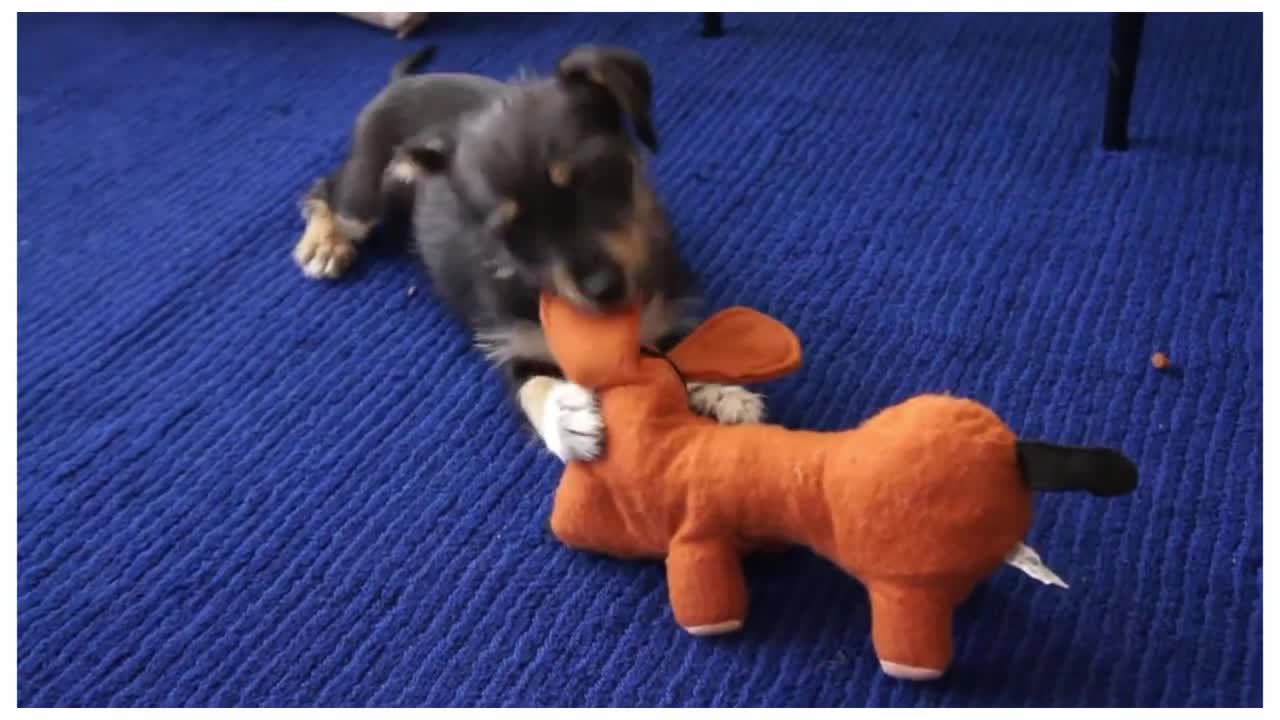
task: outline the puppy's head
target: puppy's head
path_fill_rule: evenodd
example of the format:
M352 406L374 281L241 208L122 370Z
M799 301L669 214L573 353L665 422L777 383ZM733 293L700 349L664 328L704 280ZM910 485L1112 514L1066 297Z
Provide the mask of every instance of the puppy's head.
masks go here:
M503 248L518 272L582 306L604 310L649 293L660 244L667 242L669 234L645 172L643 152L628 130L652 151L658 143L651 119L651 79L646 65L637 55L621 49L583 47L561 58L554 76L513 84L504 98L459 124L449 166L459 196L484 220L488 237Z

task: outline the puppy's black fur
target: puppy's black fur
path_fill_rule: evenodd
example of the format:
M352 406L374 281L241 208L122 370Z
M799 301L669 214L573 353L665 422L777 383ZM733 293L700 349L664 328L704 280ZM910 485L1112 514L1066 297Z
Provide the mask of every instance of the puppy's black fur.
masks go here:
M561 58L553 75L505 83L474 75L439 73L406 77L407 61L357 118L350 152L339 170L318 183L306 200L308 226L294 257L309 275L336 276L354 259L356 243L392 208L389 200L411 187L414 244L431 278L434 292L466 322L477 342L517 389L535 375L558 375L536 318L538 292L548 288L586 307L602 310L632 301L644 303L644 341L667 346L695 324L697 283L675 248L668 219L647 176L641 144L656 152L658 140L651 115L652 80L641 57L619 48L580 47Z

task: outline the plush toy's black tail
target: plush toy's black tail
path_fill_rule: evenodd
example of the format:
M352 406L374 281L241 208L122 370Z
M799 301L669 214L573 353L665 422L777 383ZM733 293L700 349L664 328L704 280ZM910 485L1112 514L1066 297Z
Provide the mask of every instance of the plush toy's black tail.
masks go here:
M1018 441L1017 452L1024 479L1033 490L1046 491L1065 491L1084 490L1099 496L1113 496L1126 494L1134 490L1137 484L1137 469L1133 462L1117 451L1104 448L1089 448L1069 447L1038 442Z

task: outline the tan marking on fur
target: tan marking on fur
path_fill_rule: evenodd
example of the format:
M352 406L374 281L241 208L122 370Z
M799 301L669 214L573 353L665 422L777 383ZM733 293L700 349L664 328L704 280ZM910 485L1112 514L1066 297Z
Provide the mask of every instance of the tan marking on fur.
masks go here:
M550 275L551 284L557 294L573 303L582 307L593 307L593 303L586 299L577 286L567 265L561 261L553 265Z
M293 259L306 276L314 278L335 278L342 274L350 265L355 258L356 250L353 242L346 234L326 203L317 197L305 201L303 213L308 223L293 251Z
M520 211L519 206L514 200L508 198L500 200L493 211L491 212L486 221L487 226L492 230L496 230L505 226L514 221L518 216Z
M639 279L647 269L649 250L646 227L633 218L620 229L607 234L604 239L605 249L611 258L619 265L627 279L629 288L633 290L638 284Z
M400 183L411 184L415 182L422 173L418 165L414 162L404 157L399 157L390 163L387 170L387 174L389 178Z
M652 189L643 176L638 162L636 164L636 176L633 182L632 215L622 228L607 235L604 240L606 250L612 259L622 268L631 289L636 288L644 274L649 270L648 264L653 250L651 243L654 235L651 229L652 225L660 215Z
M553 185L562 188L568 187L572 179L571 167L566 162L560 161L555 161L550 164L548 168L548 176Z

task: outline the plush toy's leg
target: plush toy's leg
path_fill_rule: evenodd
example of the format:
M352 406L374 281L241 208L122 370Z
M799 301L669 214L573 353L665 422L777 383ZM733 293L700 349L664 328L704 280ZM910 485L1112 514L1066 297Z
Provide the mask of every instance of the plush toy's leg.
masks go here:
M701 542L693 543L677 541L670 546L666 562L670 598L676 622L691 634L703 636L733 632L741 628L747 612L747 591L739 556L730 544L719 542Z
M951 661L953 649L952 624L954 605L942 593L918 588L879 585L868 588L871 606L872 641L884 672L892 677L911 680L930 680L940 677Z
M622 531L625 526L605 486L579 465L568 465L565 470L555 494L550 523L552 533L564 544L580 549L598 552L624 553L635 541Z

